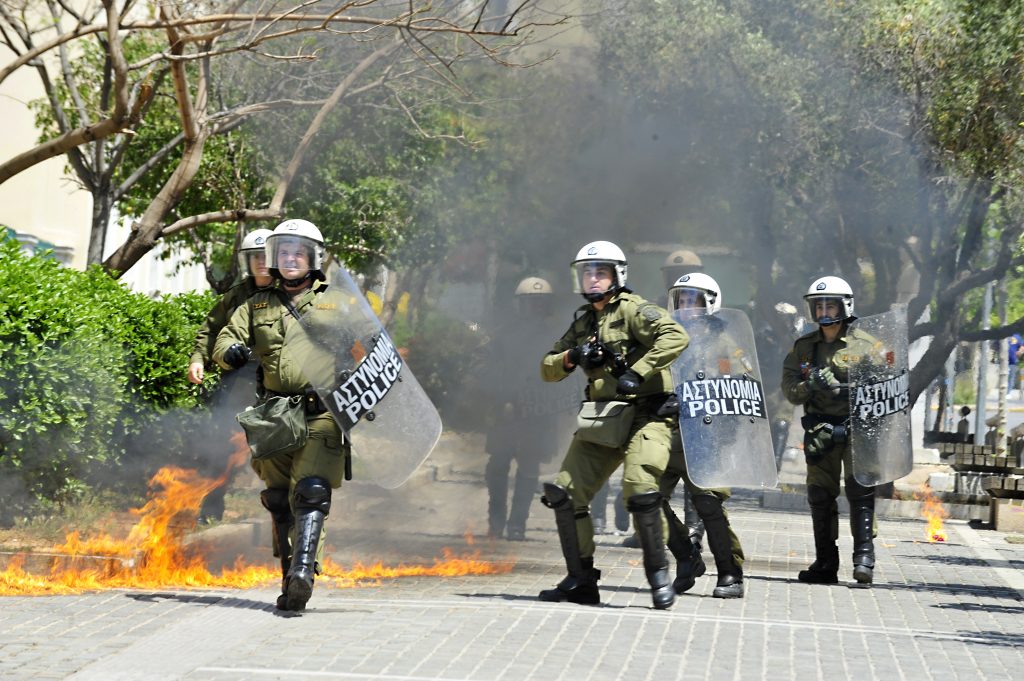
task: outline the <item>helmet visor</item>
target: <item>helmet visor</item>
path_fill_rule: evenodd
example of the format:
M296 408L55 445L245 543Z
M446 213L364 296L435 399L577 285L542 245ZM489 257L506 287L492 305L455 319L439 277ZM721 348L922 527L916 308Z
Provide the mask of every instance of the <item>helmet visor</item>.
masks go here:
M267 265L266 249L262 246L258 248L243 249L239 251L239 265L240 271L244 276L257 277L270 277Z
M806 298L810 318L815 322L822 325L828 325L836 323L846 318L844 302L842 298L837 296L814 296Z
M668 298L669 311L693 309L702 309L706 310L707 306L706 296L704 291L698 289L688 288L677 288L670 291Z
M594 261L575 262L572 267L574 280L574 292L594 295L607 293L616 287L616 263L611 261Z
M271 269L277 269L282 277L289 280L304 278L312 270L320 270L317 254L317 243L308 237L293 235L279 235L275 234L267 239L267 250L268 254L267 267Z

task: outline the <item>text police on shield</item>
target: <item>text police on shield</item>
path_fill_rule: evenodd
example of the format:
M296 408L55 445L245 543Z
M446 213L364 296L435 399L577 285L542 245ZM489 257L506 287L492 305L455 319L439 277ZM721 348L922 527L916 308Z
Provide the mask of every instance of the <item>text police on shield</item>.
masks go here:
M403 364L400 356L386 333L381 333L378 341L371 352L367 355L356 369L336 388L331 391L343 429L349 430L388 393L399 375Z
M705 416L732 415L766 418L763 392L758 381L745 377L740 378L722 377L681 382L677 387L681 409L680 413L683 418L697 418Z

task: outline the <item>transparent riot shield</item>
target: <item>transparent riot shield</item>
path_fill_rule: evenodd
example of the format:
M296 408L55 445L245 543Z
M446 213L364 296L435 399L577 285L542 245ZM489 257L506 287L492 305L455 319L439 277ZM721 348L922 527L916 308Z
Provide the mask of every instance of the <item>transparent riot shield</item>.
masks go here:
M302 369L325 405L351 441L354 479L368 479L389 490L403 484L427 457L439 439L442 427L439 415L359 289L346 271L339 266L330 277L328 290L289 333L296 352L291 357L303 357Z
M849 359L850 446L854 478L862 485L873 486L890 482L907 475L913 467L910 418L908 336L905 306L897 306L888 312L855 320L847 337L847 350Z
M774 487L777 483L777 474L764 392L758 367L751 324L742 311L725 308L713 315L693 314L681 309L672 314L690 335L690 343L673 364L671 370L680 404L679 424L688 476L694 484L703 488L732 487Z

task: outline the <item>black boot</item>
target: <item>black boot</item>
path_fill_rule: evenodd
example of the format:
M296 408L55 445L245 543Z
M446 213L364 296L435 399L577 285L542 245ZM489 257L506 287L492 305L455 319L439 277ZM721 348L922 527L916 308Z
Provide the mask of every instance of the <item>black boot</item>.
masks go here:
M661 529L662 513L662 497L659 491L652 491L630 497L626 504L632 515L633 523L640 541L643 554L645 572L651 591L653 604L656 609L668 609L674 604L675 594L670 581L668 561Z
M706 566L702 558L699 541L695 544L692 537L686 537L687 529L679 519L669 504L666 498L662 503L668 526L668 539L666 543L677 562L677 575L672 585L674 592L680 595L694 586L696 578L704 574L706 570Z
M853 577L858 583L870 585L873 581L873 571L875 560L873 544L874 502L873 489L862 486L854 481L847 480L847 493L850 504L850 523L853 540ZM851 494L856 495L851 498Z
M291 547L289 534L294 524L294 518L289 503L287 489L279 488L268 488L261 492L260 497L261 503L270 513L272 517L273 556L279 557L282 573L282 592L277 601L277 609L286 609L286 589L287 585L286 576L291 563Z
M555 588L540 591L539 600L551 602L570 602L580 604L595 605L601 602L597 583L601 575L600 571L593 568L593 557L584 558L580 554L576 524L577 519L573 509L572 501L566 489L550 483L544 483L544 493L541 501L555 512L556 524L568 574Z
M286 609L292 611L300 611L304 609L312 593L314 581L317 570L316 558L320 536L331 502L331 489L327 480L317 477L309 477L301 480L297 483L294 495L295 517L295 542L291 564L286 577Z
M744 592L741 566L737 563L733 553L732 538L729 524L722 507L722 499L712 494L699 494L694 497L694 505L706 529L709 547L714 557L718 575L717 582L712 594L716 598L742 598Z
M836 536L837 512L835 508L835 501L823 488L816 486L808 486L808 499L811 511L816 559L808 568L798 573L798 580L805 583L820 584L836 584L838 580L839 557Z

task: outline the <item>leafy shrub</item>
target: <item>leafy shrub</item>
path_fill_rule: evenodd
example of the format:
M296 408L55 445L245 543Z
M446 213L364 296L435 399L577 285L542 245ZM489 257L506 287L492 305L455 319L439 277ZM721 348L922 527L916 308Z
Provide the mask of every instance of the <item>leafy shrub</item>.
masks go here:
M199 393L186 381L184 373L196 328L212 304L211 294L187 294L155 300L133 292L96 267L82 272L63 267L50 258L25 255L15 241L0 240L0 447L0 492L7 501L0 510L0 524L9 524L12 518L32 507L61 506L91 490L116 488L141 489L146 477L128 483L121 474L130 443L145 432L169 438L158 447L151 443L150 450L172 459L174 440L159 426L168 411L188 410L198 404Z

